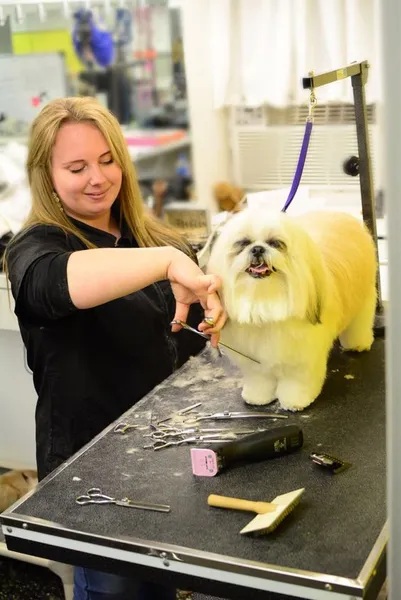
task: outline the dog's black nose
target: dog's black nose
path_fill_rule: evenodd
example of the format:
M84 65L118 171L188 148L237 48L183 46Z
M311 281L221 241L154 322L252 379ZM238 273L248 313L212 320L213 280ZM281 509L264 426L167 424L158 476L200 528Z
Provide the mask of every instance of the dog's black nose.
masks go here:
M260 245L257 245L252 247L251 252L253 256L258 257L264 254L265 250L265 248L264 247Z

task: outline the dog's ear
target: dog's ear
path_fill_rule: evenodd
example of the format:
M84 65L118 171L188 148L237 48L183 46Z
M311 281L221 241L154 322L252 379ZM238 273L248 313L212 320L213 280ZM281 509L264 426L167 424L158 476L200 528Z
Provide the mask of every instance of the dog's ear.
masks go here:
M326 284L320 256L315 253L310 253L310 259L308 263L309 277L308 276L309 282L308 287L309 293L306 311L306 319L313 325L321 324L321 317L324 300L324 292Z
M310 302L307 309L306 316L307 320L313 325L321 324L322 299L318 289L316 289L315 297L312 301L312 298Z

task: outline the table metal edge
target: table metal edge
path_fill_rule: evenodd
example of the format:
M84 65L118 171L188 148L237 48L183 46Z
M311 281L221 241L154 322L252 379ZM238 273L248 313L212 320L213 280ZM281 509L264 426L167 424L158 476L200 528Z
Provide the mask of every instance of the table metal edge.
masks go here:
M3 513L0 517L5 538L12 543L12 538L58 547L71 548L79 552L103 556L109 551L116 555L124 556L124 561L185 573L200 577L199 571L208 570L207 577L232 584L233 576L239 579L238 585L275 592L284 593L283 587L294 586L305 589L330 592L330 599L335 600L335 594L349 594L360 597L364 596L364 586L361 580L279 566L200 551L185 547L133 538L113 538L67 529L47 521L13 513L12 515ZM248 581L248 585L239 581ZM280 589L274 589L280 583ZM308 596L308 600L314 600Z

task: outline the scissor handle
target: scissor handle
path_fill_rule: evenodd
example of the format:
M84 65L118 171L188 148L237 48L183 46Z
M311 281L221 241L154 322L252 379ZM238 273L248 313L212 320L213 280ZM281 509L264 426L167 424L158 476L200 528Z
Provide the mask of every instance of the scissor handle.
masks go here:
M153 446L152 444L153 450L159 450L175 444L175 442L167 441L166 441L162 439L156 439L153 444Z
M84 505L93 503L93 500L92 500L88 497L84 495L82 496L78 496L76 499L76 503L80 505Z
M151 438L155 440L164 440L164 439L172 436L172 434L165 431L157 430L159 431L153 431L150 435Z
M120 433L124 435L128 430L133 429L137 429L138 425L131 424L123 422L119 422L114 428L113 431L116 433Z
M85 495L78 496L76 499L76 503L81 505L94 504L105 504L112 503L116 500L102 493L101 489L95 487L89 489Z
M127 430L127 423L121 422L114 427L113 431L116 433L118 433L125 434Z
M101 503L102 501L100 497L99 498L95 496L91 496L87 494L88 495L82 495L77 497L76 499L76 503L82 505L92 504Z

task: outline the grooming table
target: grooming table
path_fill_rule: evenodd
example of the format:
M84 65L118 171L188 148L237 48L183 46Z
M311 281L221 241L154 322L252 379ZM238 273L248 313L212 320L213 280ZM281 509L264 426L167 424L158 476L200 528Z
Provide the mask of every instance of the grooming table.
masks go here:
M385 578L386 525L384 339L377 339L370 353L359 355L334 350L329 364L328 377L322 396L303 413L290 414L288 420L264 421L269 428L295 423L304 430L304 447L296 453L264 462L236 467L209 478L192 476L189 446L172 447L157 451L142 448L150 440L142 432L131 430L124 435L114 433L112 425L42 482L34 492L0 516L9 549L50 559L123 574L133 574L224 598L277 600L286 597L312 600L375 599ZM149 394L119 420L134 422L136 414L150 411L161 418L197 402L202 402L201 411L248 410L240 396L240 374L228 359L207 348ZM240 529L253 518L254 514L207 507L207 495L213 493L255 500L272 500L275 496L302 487L307 488L300 503L272 534L255 538L239 535ZM77 506L74 499L92 487L99 487L108 495L171 505L171 513L165 514L108 505ZM335 476L313 464L308 455L314 451L331 453L352 463L352 467ZM235 426L248 429L262 425L262 419L235 421ZM206 422L205 427L234 427L234 422ZM279 410L275 403L263 410Z

